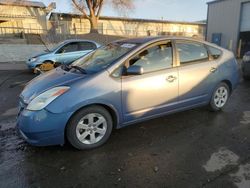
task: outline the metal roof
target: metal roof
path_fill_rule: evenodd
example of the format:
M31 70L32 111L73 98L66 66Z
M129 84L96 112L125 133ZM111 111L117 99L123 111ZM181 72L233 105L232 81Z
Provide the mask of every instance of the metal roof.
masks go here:
M211 4L221 2L222 1L226 1L224 0L212 0L214 1L207 2L207 4Z
M5 5L20 6L31 7L42 8L46 8L45 4L42 2L31 1L15 0L0 0L0 5Z
M100 20L113 20L126 21L141 22L145 22L162 23L170 23L179 24L196 25L206 25L206 23L202 22L193 22L177 21L162 20L148 19L132 18L116 17L102 16L101 15ZM52 12L49 18L49 20L52 20L52 18L54 15L58 15L62 17L66 16L73 17L82 17L82 15L80 14L64 13L62 13Z

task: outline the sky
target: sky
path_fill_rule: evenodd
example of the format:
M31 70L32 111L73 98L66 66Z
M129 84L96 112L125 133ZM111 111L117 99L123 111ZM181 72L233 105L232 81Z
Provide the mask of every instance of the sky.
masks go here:
M133 11L126 14L122 14L113 9L111 5L107 3L104 8L101 14L103 16L112 16L121 17L125 16L131 18L155 19L159 20L184 21L196 21L205 20L207 16L207 2L212 0L134 0L134 4L135 8ZM56 2L57 7L56 12L72 12L73 10L71 7L71 0L40 0L47 5L51 2Z

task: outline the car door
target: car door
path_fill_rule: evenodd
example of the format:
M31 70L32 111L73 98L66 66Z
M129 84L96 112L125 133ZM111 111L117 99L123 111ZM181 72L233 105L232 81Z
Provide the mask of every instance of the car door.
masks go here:
M217 61L210 57L206 46L202 43L194 41L188 41L176 40L176 46L178 58L179 90L179 107L187 107L201 104L206 103L209 99L210 94L214 87L217 82L218 74L218 65Z
M63 64L68 64L80 57L78 50L79 49L78 44L78 42L72 42L68 43L61 47L56 53L56 61Z
M172 43L169 41L153 44L149 47L141 51L126 62L126 67L128 68L132 66L139 66L143 68L144 72L142 75L127 75L125 74L122 78L122 108L125 122L131 122L139 119L143 119L162 114L174 109L176 103L178 98L178 71L174 63Z

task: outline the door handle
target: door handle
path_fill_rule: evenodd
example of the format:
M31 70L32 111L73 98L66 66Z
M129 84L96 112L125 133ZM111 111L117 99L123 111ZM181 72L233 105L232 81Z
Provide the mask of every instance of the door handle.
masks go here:
M217 71L217 68L213 67L210 69L210 73L211 72L213 73Z
M175 76L171 75L172 76L168 76L166 80L169 82L172 82L177 79Z

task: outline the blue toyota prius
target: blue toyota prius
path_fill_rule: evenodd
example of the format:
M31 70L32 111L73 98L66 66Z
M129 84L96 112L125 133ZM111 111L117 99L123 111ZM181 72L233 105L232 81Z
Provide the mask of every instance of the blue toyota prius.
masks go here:
M98 147L105 143L111 135L112 129L119 128L132 124L172 113L207 105L212 111L218 111L224 108L229 98L239 81L239 67L233 53L210 43L193 39L174 37L150 37L116 41L97 49L70 65L61 66L37 77L28 83L20 95L20 107L17 120L17 126L20 133L27 142L35 146L64 145L66 138L76 149L89 149Z

